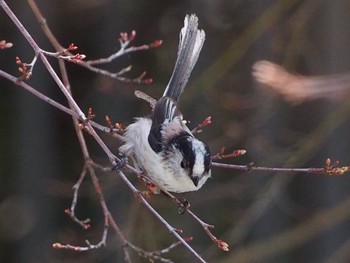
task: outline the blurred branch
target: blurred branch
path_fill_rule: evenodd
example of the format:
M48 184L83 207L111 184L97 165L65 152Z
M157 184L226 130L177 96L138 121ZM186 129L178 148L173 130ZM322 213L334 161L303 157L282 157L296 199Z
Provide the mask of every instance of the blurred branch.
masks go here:
M315 238L323 232L328 231L334 227L344 222L350 218L350 198L347 199L333 207L327 208L320 212L305 220L305 222L291 229L262 241L254 244L245 246L244 249L240 249L234 252L233 255L220 262L238 262L242 263L247 262L257 262L275 255L297 247Z
M333 262L341 263L341 262L345 263L349 261L350 257L350 239L349 239L345 241L343 245L342 245L332 254L324 261L321 262L325 263L335 263Z
M319 7L323 0L309 0L301 3L300 6L293 16L289 20L287 27L284 31L290 32L291 36L285 44L288 44L284 51L286 64L289 65L293 63L293 58L298 57L299 53L295 55L295 52L303 51L303 54L314 51L316 49L312 47L309 39L310 35L308 31L311 21ZM306 45L311 46L305 50L300 46L300 44L304 46Z
M350 73L324 76L305 76L293 74L289 72L281 66L268 61L258 61L253 66L253 76L258 83L262 84L272 92L282 96L284 99L293 104L299 104L303 102L323 98L323 99L340 101L346 98L346 94L350 93Z

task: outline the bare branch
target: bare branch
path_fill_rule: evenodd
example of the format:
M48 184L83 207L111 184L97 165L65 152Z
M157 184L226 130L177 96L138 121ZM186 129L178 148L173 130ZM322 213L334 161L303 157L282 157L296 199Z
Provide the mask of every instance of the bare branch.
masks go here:
M221 168L227 169L247 171L247 172L254 171L259 171L280 172L287 172L294 173L299 172L303 173L316 174L338 175L342 175L347 172L349 172L350 168L349 166L345 166L339 167L339 162L337 161L332 165L330 165L330 159L328 158L325 163L324 167L318 168L288 168L268 167L254 166L253 163L245 165L238 165L222 163L213 162L211 166Z

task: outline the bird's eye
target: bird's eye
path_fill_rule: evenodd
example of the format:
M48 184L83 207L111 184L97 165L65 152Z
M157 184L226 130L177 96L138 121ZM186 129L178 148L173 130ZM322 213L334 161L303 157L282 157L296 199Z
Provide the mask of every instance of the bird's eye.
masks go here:
M184 159L182 162L181 160L180 166L183 168L185 168L185 164Z

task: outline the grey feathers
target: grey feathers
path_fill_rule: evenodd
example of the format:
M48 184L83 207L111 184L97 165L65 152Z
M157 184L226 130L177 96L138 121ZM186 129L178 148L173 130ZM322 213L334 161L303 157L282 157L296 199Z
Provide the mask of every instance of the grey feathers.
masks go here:
M195 14L185 16L184 26L181 30L180 35L180 39L177 58L174 69L172 75L163 95L164 98L166 96L170 97L176 101L178 101L187 83L191 73L198 59L201 50L205 40L205 32L198 29L198 18Z

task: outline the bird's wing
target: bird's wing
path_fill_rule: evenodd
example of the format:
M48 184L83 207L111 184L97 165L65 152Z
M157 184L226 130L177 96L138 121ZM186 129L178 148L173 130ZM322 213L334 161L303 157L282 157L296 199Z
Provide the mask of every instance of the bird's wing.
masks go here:
M175 101L171 98L167 97L163 97L157 101L151 116L152 124L148 140L151 147L155 152L161 152L163 144L167 142L171 138L184 133L193 136L188 128L183 121L183 117L177 106Z

